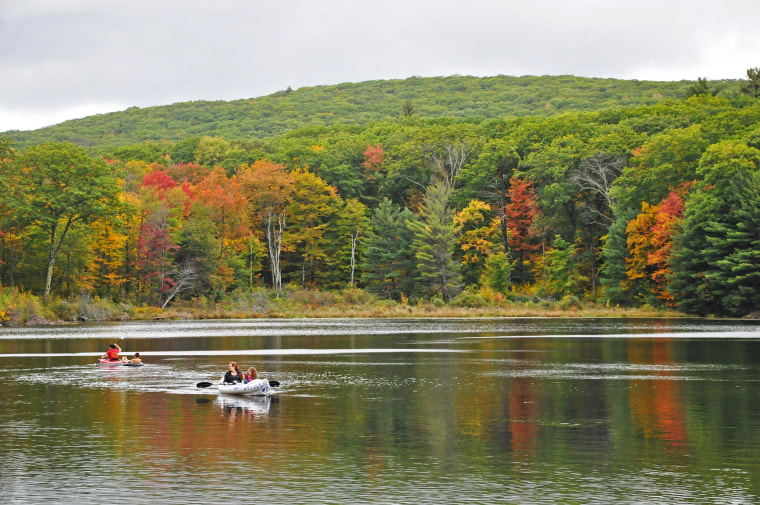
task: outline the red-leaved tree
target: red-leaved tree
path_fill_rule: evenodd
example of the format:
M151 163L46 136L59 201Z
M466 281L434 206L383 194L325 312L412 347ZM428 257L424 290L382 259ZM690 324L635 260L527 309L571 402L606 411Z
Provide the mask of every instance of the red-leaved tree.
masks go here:
M538 208L536 202L536 195L531 182L514 177L512 176L507 194L509 202L506 206L506 214L509 233L509 244L514 256L524 262L528 261L539 246L530 242L530 234L534 219L538 214Z
M647 263L652 270L651 277L655 284L653 291L657 297L670 305L675 307L674 298L668 291L669 279L672 273L669 264L669 259L673 246L672 240L678 224L683 217L684 207L683 195L687 192L690 186L685 184L670 192L666 198L657 206L653 208L654 212L654 222L651 227L651 235L650 240L652 249L647 256Z

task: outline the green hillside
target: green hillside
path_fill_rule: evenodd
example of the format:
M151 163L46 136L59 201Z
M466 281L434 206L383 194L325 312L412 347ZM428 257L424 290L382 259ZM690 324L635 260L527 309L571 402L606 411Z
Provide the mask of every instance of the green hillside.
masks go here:
M308 125L361 124L390 119L411 111L420 118L489 118L509 116L547 116L570 111L589 111L609 108L651 105L665 100L681 98L693 81L664 82L556 76L489 77L452 76L426 78L416 77L400 80L384 80L290 89L262 97L231 101L198 101L144 108L132 107L124 111L87 117L32 131L12 131L4 134L20 148L49 141L69 141L85 146L99 148L122 146L149 140L179 140L193 136L223 136L227 138L267 138ZM736 81L721 81L727 90L737 87Z

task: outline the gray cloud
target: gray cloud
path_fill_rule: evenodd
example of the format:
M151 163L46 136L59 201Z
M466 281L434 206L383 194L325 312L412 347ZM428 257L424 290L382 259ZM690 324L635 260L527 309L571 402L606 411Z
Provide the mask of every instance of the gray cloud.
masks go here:
M760 10L757 0L725 0L721 2L667 0L630 2L610 0L555 1L551 0L516 1L462 0L361 2L356 0L292 0L286 3L273 0L218 0L214 2L168 0L109 2L94 0L0 0L0 130L33 128L92 113L202 99L234 99L261 96L281 89L362 80L449 75L569 75L664 80L742 78L747 68L760 66L760 33L753 27Z

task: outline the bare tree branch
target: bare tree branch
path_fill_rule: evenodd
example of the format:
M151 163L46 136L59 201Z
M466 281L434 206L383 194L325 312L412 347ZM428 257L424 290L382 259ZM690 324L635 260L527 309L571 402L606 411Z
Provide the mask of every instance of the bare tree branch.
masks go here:
M450 142L442 146L440 150L433 148L429 150L428 156L430 160L434 179L442 181L449 191L454 188L455 179L468 160L475 148L475 146L468 141L464 140L456 143Z
M610 211L613 207L613 199L610 190L615 179L620 176L626 164L626 160L624 156L611 155L606 153L599 152L583 160L580 165L579 169L570 176L570 182L574 184L582 191L590 193L602 200L601 205L586 205L580 209L591 216L593 222L609 227L612 221Z
M172 287L167 290L167 298L161 308L165 308L170 301L179 293L183 291L193 288L198 277L198 270L197 266L190 262L186 262L181 264L176 272L176 278Z

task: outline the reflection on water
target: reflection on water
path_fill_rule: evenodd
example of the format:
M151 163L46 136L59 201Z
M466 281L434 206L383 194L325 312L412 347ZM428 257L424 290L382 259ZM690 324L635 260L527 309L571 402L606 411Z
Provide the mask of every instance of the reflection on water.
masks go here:
M760 326L755 322L628 320L340 320L173 322L0 329L0 376L3 404L0 414L0 489L4 503L104 503L103 489L118 484L120 503L217 503L231 499L245 501L254 488L256 502L281 503L757 503L760 462ZM262 376L281 382L273 397L225 396L195 384L218 379L230 359L256 366ZM141 368L97 367L93 358L118 337L127 355L139 350L147 364Z
M474 319L473 318L454 319L277 319L145 322L92 324L34 327L0 327L0 340L55 339L101 339L108 342L123 338L127 340L159 337L165 340L215 337L326 336L407 334L411 330L417 334L441 333L452 334L465 334L478 338L500 336L514 337L518 336L581 335L680 334L692 338L705 334L739 337L758 337L758 325L750 321L719 322L708 320L603 319L529 318Z
M268 414L272 400L272 396L235 396L219 394L217 398L217 404L221 407L223 411L231 415L240 414L251 416ZM277 397L274 402L277 402Z

